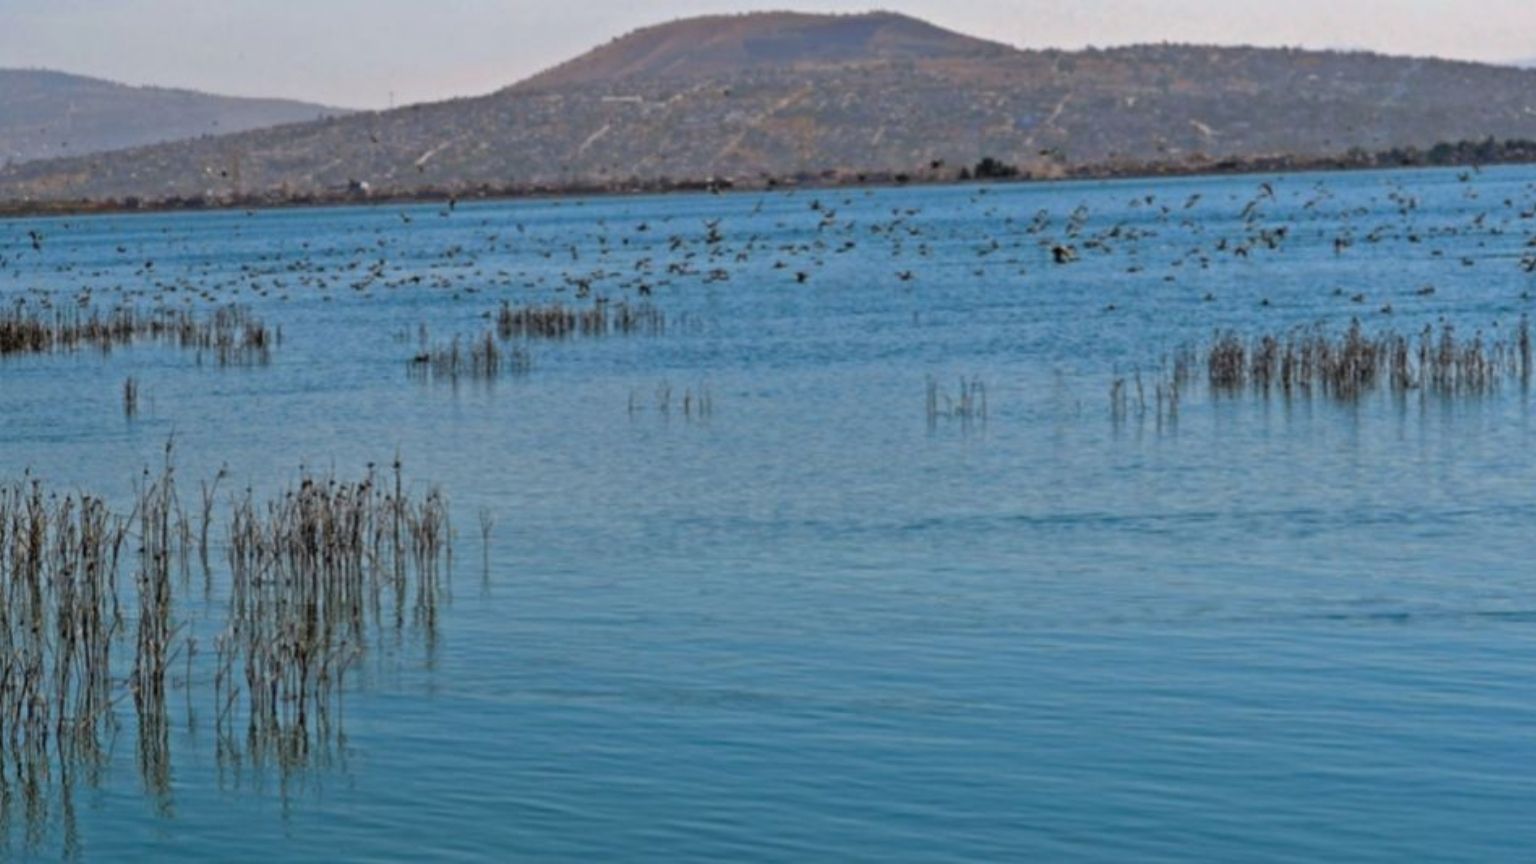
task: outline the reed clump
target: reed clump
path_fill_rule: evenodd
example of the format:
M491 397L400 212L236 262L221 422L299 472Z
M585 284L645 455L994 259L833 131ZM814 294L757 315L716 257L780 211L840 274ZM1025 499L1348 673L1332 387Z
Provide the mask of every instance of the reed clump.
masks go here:
M706 420L713 416L714 406L713 394L709 386L703 383L693 386L688 386L679 391L668 381L661 381L655 389L649 406L661 417L669 417L676 413L681 415L685 420ZM637 392L631 391L627 405L627 412L632 416L643 413L647 407L647 401Z
M488 332L466 343L457 335L449 343L427 347L412 357L409 367L413 375L422 379L456 382L461 379L488 381L508 375L519 376L529 374L533 365L531 352L521 345L503 349L492 333Z
M1195 371L1200 363L1198 350L1186 344L1164 357L1149 385L1139 368L1128 376L1118 374L1111 380L1110 397L1110 417L1118 423L1134 418L1139 421L1145 420L1149 415L1154 416L1160 428L1177 424L1183 399L1195 381Z
M124 380L122 395L125 416L129 419L133 419L138 415L139 401L139 386L136 378L130 376Z
M235 305L222 306L203 316L188 308L156 307L146 311L128 305L109 309L73 306L44 309L21 302L0 313L0 357L29 354L70 353L91 348L103 352L140 343L167 345L198 352L199 360L207 353L219 366L262 365L270 362L271 352L281 342L281 332L270 328L247 308Z
M172 613L173 558L185 552L184 516L177 503L168 447L166 469L142 482L130 517L114 515L100 497L50 493L31 477L0 488L0 712L0 798L9 793L8 781L15 778L23 794L39 807L48 779L56 769L66 790L76 767L100 765L105 743L117 722L114 706L121 695L131 695L137 721L138 761L148 792L160 802L170 793L169 724L165 706L168 672L183 646ZM126 548L136 550L137 565L130 595L136 614L124 615L118 569ZM125 670L116 662L116 648L124 638L132 639L132 665Z
M964 421L984 421L988 415L987 388L979 377L961 377L956 391L952 394L934 377L928 376L926 384L925 412L928 423L933 424L942 419L952 419Z
M168 811L172 788L169 690L185 686L191 725L196 621L178 616L192 560L207 558L208 528L219 478L203 485L202 537L181 505L169 443L163 468L144 472L126 516L92 495L52 493L31 476L0 484L0 805L19 790L32 822L42 819L54 791L70 809L69 788L77 769L104 765L121 702L131 703L137 732L137 763L147 794ZM244 718L246 750L258 757L275 753L285 768L303 764L318 743L335 740L347 668L387 629L398 634L408 623L432 640L452 561L452 528L447 500L435 487L418 494L407 488L398 460L390 477L381 480L371 469L355 483L304 475L296 488L262 500L249 491L229 502L229 590L210 678L222 759L238 718ZM131 560L132 578L119 578Z
M1348 401L1382 390L1399 396L1412 392L1449 397L1473 397L1489 394L1512 382L1528 388L1533 373L1530 322L1524 317L1510 337L1489 340L1480 330L1469 339L1460 338L1453 325L1427 326L1414 336L1389 329L1370 334L1356 320L1337 336L1318 326L1295 329L1281 334L1266 334L1247 340L1231 332L1217 334L1205 354L1209 385L1214 392L1230 394L1246 390L1290 396L1317 393Z
M520 339L562 340L577 337L601 337L611 335L663 335L666 331L666 317L662 311L649 303L631 304L627 302L610 303L604 300L596 300L590 307L578 308L558 303L543 305L513 305L504 301L495 316L497 333L503 340Z
M170 443L166 446L164 469L155 477L147 471L141 481L133 521L137 523L138 561L134 582L137 607L134 662L126 684L133 697L137 720L137 755L140 772L148 793L161 809L169 809L171 778L170 755L170 721L166 706L166 686L169 668L185 644L178 641L182 629L173 621L173 572L179 570L178 561L185 562L191 547L188 522L177 497Z
M446 499L435 487L418 497L406 491L398 461L391 482L382 482L372 470L356 483L304 475L297 487L263 503L248 493L234 504L228 549L231 581L228 621L217 643L218 657L215 692L220 733L231 733L243 691L248 739L254 744L273 745L284 760L301 758L316 736L333 730L345 673L368 643L370 628L388 614L398 628L408 617L431 634L435 629L444 575L451 560L451 529Z
M88 495L50 494L35 479L25 478L0 487L0 648L0 765L19 771L46 764L51 742L59 754L99 752L102 732L110 722L113 698L112 660L114 643L123 623L119 600L118 563L129 534L126 520L113 515L102 500Z
M488 582L490 576L491 564L490 557L491 539L495 524L495 513L489 508L483 507L478 510L478 519L480 530L482 550L483 578Z

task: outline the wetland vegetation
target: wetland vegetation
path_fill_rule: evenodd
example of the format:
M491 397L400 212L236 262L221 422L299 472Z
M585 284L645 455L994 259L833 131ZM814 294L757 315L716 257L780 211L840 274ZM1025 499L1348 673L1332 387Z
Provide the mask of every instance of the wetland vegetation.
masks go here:
M382 477L371 471L355 483L303 473L296 487L265 500L248 490L219 505L216 480L203 485L202 511L189 514L183 505L169 442L162 467L142 472L134 500L115 507L94 493L51 490L39 479L24 475L0 483L0 800L8 810L0 818L12 825L11 805L20 804L29 836L53 819L72 820L76 787L96 785L124 722L135 730L137 762L146 790L163 810L171 807L173 691L183 691L186 729L210 717L219 759L276 765L283 772L302 772L312 752L332 745L341 734L346 671L387 634L409 631L431 641L452 563L450 512L441 491L410 493L398 462ZM221 533L228 564L214 580L209 535ZM214 666L194 662L200 644L215 649Z

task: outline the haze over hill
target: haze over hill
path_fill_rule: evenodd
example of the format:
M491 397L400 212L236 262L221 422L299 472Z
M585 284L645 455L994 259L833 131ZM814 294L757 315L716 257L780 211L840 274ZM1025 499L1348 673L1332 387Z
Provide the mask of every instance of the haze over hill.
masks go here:
M819 16L775 13L681 21L639 31L531 79L490 95L97 156L32 163L0 171L0 198L148 198L260 192L314 193L366 185L375 190L624 183L717 176L749 180L844 171L922 172L942 161L946 171L989 155L1045 176L1073 165L1273 154L1316 156L1485 137L1536 138L1536 70L1356 53L1166 45L1075 52L1018 50L949 32L900 15Z
M344 113L336 109L288 100L227 97L185 90L130 86L92 78L44 70L0 69L0 163L94 153L205 135L217 135L298 122Z

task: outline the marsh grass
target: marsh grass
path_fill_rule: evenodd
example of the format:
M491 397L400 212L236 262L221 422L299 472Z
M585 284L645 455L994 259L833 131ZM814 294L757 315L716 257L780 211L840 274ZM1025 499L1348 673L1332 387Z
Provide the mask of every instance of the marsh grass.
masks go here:
M989 411L987 389L979 377L960 377L956 390L952 393L945 388L936 377L930 376L926 380L925 415L930 426L935 425L941 420L958 420L963 422L986 421Z
M1378 393L1400 400L1414 394L1423 399L1482 399L1512 386L1528 392L1534 370L1530 322L1524 316L1513 330L1493 340L1476 330L1471 338L1462 338L1453 325L1427 326L1412 335L1391 329L1368 333L1357 319L1336 334L1320 324L1246 338L1232 331L1217 332L1206 346L1184 345L1162 360L1148 380L1140 370L1110 378L1110 416L1116 423L1155 417L1160 427L1177 423L1183 399L1200 384L1199 369L1209 394L1228 399L1246 395L1292 399L1324 398L1341 403L1354 403Z
M478 510L478 519L480 531L483 560L483 581L489 583L491 566L490 557L491 539L495 524L495 513L489 508L483 507Z
M233 736L243 690L247 739L272 749L284 762L302 758L315 738L334 734L345 674L369 642L371 626L403 627L408 619L429 635L435 631L444 575L451 563L449 507L439 490L430 489L418 499L406 491L398 461L388 484L371 471L355 483L305 475L294 489L260 505L249 491L233 505L229 551L231 586L228 622L218 640L218 670L214 683L220 736Z
M0 356L64 353L92 350L104 352L145 342L195 351L200 364L207 357L220 366L263 365L270 362L272 350L281 343L281 329L271 329L247 309L236 305L221 306L202 316L187 308L159 307L146 311L125 305L108 310L91 307L38 308L21 302L0 313Z
M531 352L525 347L502 348L492 334L487 332L469 342L467 347L459 337L455 337L448 343L425 348L413 357L409 366L412 375L422 380L456 382L462 380L492 381L506 375L521 376L530 373L533 365Z
M590 307L574 308L559 304L514 306L504 302L496 314L496 331L502 340L537 339L560 340L578 337L600 337L612 335L663 335L666 331L666 316L650 303L632 304L626 302L612 303L598 299Z
M125 417L131 420L137 417L139 405L139 386L136 377L130 376L124 380L122 393Z
M1234 333L1218 333L1205 353L1208 383L1213 392L1230 395L1247 391L1291 397L1318 394L1349 402L1378 391L1400 396L1412 393L1440 397L1481 397L1511 385L1530 387L1532 372L1532 340L1529 320L1523 316L1512 335L1492 340L1477 330L1470 339L1460 337L1453 325L1427 326L1413 336L1389 329L1368 334L1357 319L1337 336L1320 326L1299 328L1280 334L1266 334L1246 340Z
M1195 349L1185 346L1165 357L1155 370L1150 385L1138 368L1128 376L1118 374L1111 379L1110 397L1110 416L1117 424L1132 419L1144 422L1149 416L1154 417L1159 428L1176 426L1185 395L1194 381L1194 370L1199 359Z
M529 374L533 367L533 356L526 343L504 347L499 342L557 341L578 338L597 338L615 335L660 335L666 333L666 318L660 310L649 304L612 303L598 299L589 308L572 307L561 304L515 306L504 302L492 317L494 321L493 329L467 341L457 336L447 343L431 344L423 324L418 331L419 350L410 360L409 367L413 376L423 380L457 382L461 380L491 381L507 375L518 376Z
M338 739L347 669L378 640L411 630L433 641L452 563L452 529L447 501L435 487L414 495L406 486L398 459L387 479L370 471L354 483L304 474L296 487L266 499L249 491L228 501L228 588L211 671L199 682L193 621L176 610L191 609L188 576L195 560L209 571L209 534L223 473L201 486L202 513L189 516L180 503L170 443L161 468L143 473L127 514L115 513L100 497L50 491L29 475L0 485L0 822L9 822L16 801L29 830L46 822L51 801L68 824L76 777L98 777L108 760L123 702L133 706L136 764L147 796L162 813L172 812L171 689L186 689L188 728L195 726L194 691L212 696L220 755L297 771ZM132 561L131 579L119 577Z
M708 385L703 383L686 387L679 391L667 380L657 384L649 401L638 391L630 391L627 403L627 413L632 417L651 411L656 415L666 419L676 415L688 421L702 421L711 418L714 413L714 396Z

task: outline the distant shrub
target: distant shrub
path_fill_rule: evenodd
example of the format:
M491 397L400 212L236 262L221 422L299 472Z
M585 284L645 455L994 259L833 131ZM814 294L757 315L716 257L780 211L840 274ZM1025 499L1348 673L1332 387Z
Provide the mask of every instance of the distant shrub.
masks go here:
M979 180L992 179L1004 179L1017 177L1020 173L1017 166L1004 163L992 157L988 156L979 161L973 171L974 178Z

